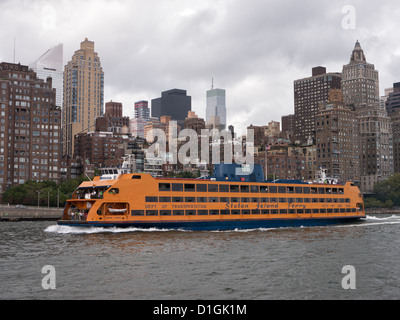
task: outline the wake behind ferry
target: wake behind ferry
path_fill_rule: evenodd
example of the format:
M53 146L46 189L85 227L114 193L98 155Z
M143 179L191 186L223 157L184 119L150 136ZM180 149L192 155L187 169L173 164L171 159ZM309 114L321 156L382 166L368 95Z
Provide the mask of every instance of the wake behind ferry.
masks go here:
M254 169L250 175L246 172L249 168L236 164L216 164L212 176L202 179L155 178L148 174L111 172L107 175L95 177L92 181L83 182L75 191L65 206L62 219L58 221L59 225L86 227L126 227L192 230L223 230L269 228L304 226L316 226L343 223L365 218L363 199L358 187L349 182L342 184L327 179L323 172L318 182L311 184L295 180L265 181L262 166L254 165Z

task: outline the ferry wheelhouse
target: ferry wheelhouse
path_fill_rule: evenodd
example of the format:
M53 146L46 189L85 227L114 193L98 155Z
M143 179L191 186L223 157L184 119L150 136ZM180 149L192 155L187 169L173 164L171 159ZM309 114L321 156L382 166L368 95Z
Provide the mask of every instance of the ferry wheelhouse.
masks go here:
M149 174L124 174L106 178L96 177L91 181L82 182L65 206L62 219L57 223L61 225L89 227L124 227L177 229L188 230L222 230L326 225L347 222L365 218L363 199L358 187L349 182L343 184L327 183L327 180L309 184L301 181L285 180L265 181L261 166L256 165L250 175L240 166L235 164L215 166L213 175L207 179L154 178Z

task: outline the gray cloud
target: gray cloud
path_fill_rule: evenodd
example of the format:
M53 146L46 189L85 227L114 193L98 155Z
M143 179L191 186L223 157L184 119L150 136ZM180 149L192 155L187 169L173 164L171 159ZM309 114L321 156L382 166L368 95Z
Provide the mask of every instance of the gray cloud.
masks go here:
M86 36L94 42L105 72L105 100L123 101L125 113L131 116L134 102L143 99L149 100L158 97L162 91L174 88L186 89L193 99L193 109L201 116L205 116L205 95L214 76L216 86L227 90L228 121L241 129L250 124L265 124L272 120L280 121L281 116L293 112L293 81L310 75L312 66L325 65L330 72L340 72L344 64L348 63L355 41L360 41L369 62L374 63L380 73L381 93L395 81L399 81L400 49L399 33L400 9L397 1L384 1L378 2L370 0L333 1L309 0L302 1L274 0L251 0L245 1L223 0L158 0L119 1L115 0L56 0L18 0L4 1L0 1L0 20L5 28L0 29L0 60L13 61L13 36L17 39L17 60L24 64L30 64L47 49L59 43L64 43L64 61L68 61ZM355 30L347 30L342 27L343 5L354 5L357 21Z

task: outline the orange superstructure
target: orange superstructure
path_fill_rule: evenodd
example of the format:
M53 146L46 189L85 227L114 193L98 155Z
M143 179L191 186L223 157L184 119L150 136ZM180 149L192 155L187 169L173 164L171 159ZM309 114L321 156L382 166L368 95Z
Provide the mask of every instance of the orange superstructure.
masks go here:
M113 180L101 180L98 176L92 181L82 183L65 206L63 217L58 223L64 225L85 226L157 228L172 228L196 230L222 230L240 228L276 227L322 225L347 221L365 217L362 195L357 187L349 182L343 185L333 184L280 183L262 182L220 181L209 179L188 179L154 178L149 174L124 174Z

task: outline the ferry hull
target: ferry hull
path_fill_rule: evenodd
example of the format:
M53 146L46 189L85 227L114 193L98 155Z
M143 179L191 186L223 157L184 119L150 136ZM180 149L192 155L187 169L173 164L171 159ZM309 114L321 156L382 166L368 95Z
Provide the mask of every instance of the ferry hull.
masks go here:
M363 217L358 216L354 217L322 218L296 219L279 219L257 220L226 220L204 221L151 221L147 222L139 221L128 221L124 222L116 221L103 222L93 221L58 221L58 225L77 227L91 227L114 228L130 228L149 229L153 228L160 229L171 229L193 231L222 231L239 229L240 230L246 229L273 228L300 227L321 226L350 223L360 220Z

